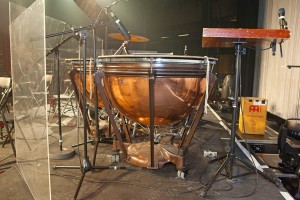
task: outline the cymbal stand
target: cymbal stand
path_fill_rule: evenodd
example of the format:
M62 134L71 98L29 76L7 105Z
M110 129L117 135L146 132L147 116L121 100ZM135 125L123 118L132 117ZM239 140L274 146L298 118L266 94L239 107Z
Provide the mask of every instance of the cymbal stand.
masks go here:
M113 54L116 55L123 51L127 54L129 54L128 49L127 51L126 45L130 42L128 41L124 41L117 51Z
M229 146L225 148L226 152L227 152L227 156L225 160L220 167L216 173L212 178L201 193L201 196L205 197L207 193L222 171L224 168L225 170L228 164L228 169L227 174L229 179L233 178L232 174L233 166L233 162L235 158L251 169L256 171L275 184L279 187L283 186L280 180L281 179L275 178L259 170L257 170L256 166L253 165L236 155L235 149L236 129L237 117L237 113L239 109L238 102L238 92L240 76L241 62L241 53L245 54L245 50L242 48L242 44L244 44L247 42L235 41L237 42L233 42L235 46L236 50L235 76L235 84L234 99L232 107L233 107L232 124L231 129L231 133L230 142Z

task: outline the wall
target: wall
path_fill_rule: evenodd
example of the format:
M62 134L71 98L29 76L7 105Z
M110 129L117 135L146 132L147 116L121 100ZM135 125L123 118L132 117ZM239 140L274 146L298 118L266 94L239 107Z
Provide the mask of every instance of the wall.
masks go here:
M215 28L257 28L258 12L259 0L214 0L206 2L211 5L211 15L209 20L208 27ZM222 82L225 75L235 73L235 48L201 48L203 49L207 49L207 55L218 58L219 60L214 70L214 72L218 73L218 81ZM255 51L248 50L246 54L242 56L241 65L241 96L252 96L253 88L253 83L255 60Z
M0 25L1 23L0 30L0 76L10 77L11 75L11 64L10 49L9 28L9 2L15 3L23 7L27 7L32 4L35 0L0 0Z
M10 76L10 61L9 42L9 31L8 27L9 23L9 15L8 2L4 1L0 1L0 25L1 23L0 30L0 75L1 77L6 76Z
M261 0L260 3L258 27L269 29L275 29L279 28L278 12L279 8L285 8L285 18L288 23L288 27L291 31L291 38L283 43L282 47L283 49L283 58L280 57L279 46L277 46L277 51L275 56L272 56L271 51L265 51L257 53L256 62L255 79L254 81L253 92L255 96L263 97L268 100L268 112L285 119L290 118L300 117L299 101L300 99L300 68L294 68L288 69L287 65L300 65L300 39L299 35L300 29L300 25L299 21L300 15L299 11L300 7L300 1L296 0ZM263 44L264 48L270 44Z

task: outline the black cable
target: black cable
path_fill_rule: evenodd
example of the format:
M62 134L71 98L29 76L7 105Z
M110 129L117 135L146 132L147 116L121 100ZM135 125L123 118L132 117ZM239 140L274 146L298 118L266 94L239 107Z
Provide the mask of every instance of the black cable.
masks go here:
M170 189L166 189L164 190L162 189L149 186L147 186L139 184L140 182L140 180L132 180L133 183L126 181L121 181L103 180L89 180L85 179L82 181L90 183L105 183L112 184L110 183L121 184L130 185L135 187L139 187L156 191L161 192L165 192L163 193L170 192L175 193L174 190ZM81 177L73 175L66 175L50 173L50 175L67 178L71 178L73 179L80 180ZM176 192L178 194L188 193L191 192L195 192L199 190L204 187L204 185L200 185L202 186L195 188L191 190Z
M274 42L271 42L269 47L265 48L258 48L247 46L245 46L245 48L256 51L263 51L271 49L275 46L276 46L276 41L272 41Z
M0 163L5 160L14 155L15 154L12 154L0 160Z
M10 169L11 167L12 166L8 167L0 168L0 171Z
M220 178L215 181L216 182L218 182L226 179L226 175L223 174L219 174L225 177L221 178ZM200 176L199 180L200 184L205 185L207 185L207 183L203 183L202 178L204 176ZM214 190L216 189L211 188Z

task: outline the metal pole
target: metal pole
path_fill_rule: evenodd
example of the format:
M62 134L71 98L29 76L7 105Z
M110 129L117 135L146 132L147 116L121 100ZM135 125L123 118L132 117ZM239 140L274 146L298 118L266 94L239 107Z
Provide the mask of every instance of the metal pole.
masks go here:
M155 105L154 98L154 88L155 76L155 72L151 71L149 73L149 103L150 121L150 151L151 155L150 166L152 168L154 168L154 118L155 112L154 103Z
M57 90L58 106L58 117L59 133L59 145L60 151L64 150L62 148L62 134L61 117L61 105L60 101L61 103L60 94L60 74L59 70L60 63L59 58L60 60L60 52L58 48L56 49L55 50L56 67L57 71Z
M233 178L232 177L233 164L233 160L235 152L235 146L236 128L237 118L238 106L239 108L238 104L239 78L240 65L241 59L241 54L242 50L241 43L237 42L236 45L236 56L235 75L235 88L233 106L232 104L233 109L232 124L231 129L230 148L230 153L229 172L229 179Z
M86 109L87 111L86 104L86 50L86 44L87 32L84 31L80 33L82 34L81 38L82 36L83 55L83 117L85 118L87 115ZM84 160L86 160L88 159L87 150L87 124L86 120L83 120L84 124Z

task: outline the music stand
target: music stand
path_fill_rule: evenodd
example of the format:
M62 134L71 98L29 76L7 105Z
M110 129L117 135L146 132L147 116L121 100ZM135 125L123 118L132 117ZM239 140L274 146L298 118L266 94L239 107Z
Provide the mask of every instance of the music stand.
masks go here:
M235 158L251 169L256 170L260 174L269 180L274 183L279 187L283 185L279 179L259 170L253 165L244 160L236 155L235 148L236 129L238 105L238 91L240 75L241 63L241 54L245 52L243 49L242 45L249 44L254 45L258 44L263 41L267 41L273 42L280 38L282 40L290 38L290 31L286 29L246 29L224 28L204 28L203 30L202 47L235 47L236 52L235 75L235 81L234 100L232 105L233 109L231 132L230 142L226 158L216 173L201 193L201 196L205 196L224 168L228 165L228 178L232 180L232 176L233 162Z

